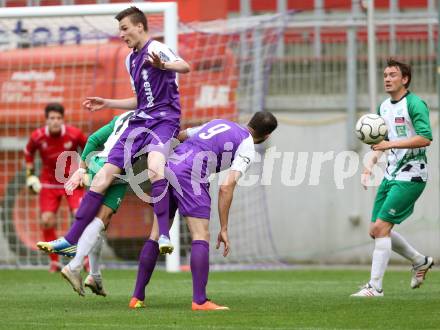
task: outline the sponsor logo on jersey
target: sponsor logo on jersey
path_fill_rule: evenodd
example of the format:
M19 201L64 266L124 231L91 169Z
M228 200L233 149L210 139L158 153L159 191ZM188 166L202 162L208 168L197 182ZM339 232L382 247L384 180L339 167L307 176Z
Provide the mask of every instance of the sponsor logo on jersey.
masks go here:
M389 214L394 216L396 214L396 210L394 209L390 209L388 213L389 213Z
M148 108L150 108L154 106L154 99L151 86L149 81L148 80L149 76L148 75L148 71L145 69L144 68L141 72L142 78L144 81L143 86L146 97L148 102L146 106Z
M71 148L73 144L72 145L72 141L68 141L64 143L64 148L66 149L70 149Z

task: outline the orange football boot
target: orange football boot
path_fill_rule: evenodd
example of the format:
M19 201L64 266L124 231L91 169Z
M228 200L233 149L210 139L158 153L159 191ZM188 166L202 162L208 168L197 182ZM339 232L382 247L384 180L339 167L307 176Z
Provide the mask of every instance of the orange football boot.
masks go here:
M143 301L140 300L134 297L132 297L129 303L129 308L133 309L144 308L146 307Z
M206 301L206 302L202 304L198 304L194 302L192 302L192 310L195 311L204 310L202 311L219 310L229 310L229 307L223 306L218 305L209 300Z

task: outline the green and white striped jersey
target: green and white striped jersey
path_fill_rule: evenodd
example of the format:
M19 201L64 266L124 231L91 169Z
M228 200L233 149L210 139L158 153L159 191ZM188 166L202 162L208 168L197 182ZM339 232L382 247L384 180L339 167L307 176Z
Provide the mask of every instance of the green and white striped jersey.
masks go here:
M378 113L385 120L388 130L388 140L393 141L407 139L419 135L432 141L432 133L429 118L429 111L426 103L413 93L408 92L403 98L397 101L393 101L389 98L382 103L378 109ZM388 163L385 174L385 178L389 180L411 181L416 182L427 181L428 176L427 167L426 147L421 148L407 149L390 149L388 156Z

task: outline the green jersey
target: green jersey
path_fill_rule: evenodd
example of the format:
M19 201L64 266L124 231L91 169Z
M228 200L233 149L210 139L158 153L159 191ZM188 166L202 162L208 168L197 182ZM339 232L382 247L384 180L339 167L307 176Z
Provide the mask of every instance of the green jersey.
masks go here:
M88 170L91 180L99 171L104 165L107 159L109 153L120 136L125 130L128 125L129 120L134 113L134 111L130 111L118 116L114 117L113 120L93 133L89 138L81 156L82 160L87 161ZM126 193L128 186L125 181L116 179L108 189L105 194L103 204L107 206L115 212L117 211ZM92 151L94 155L88 159Z
M406 139L419 135L432 141L432 133L429 118L429 111L425 102L416 95L409 92L399 101L393 101L389 98L382 103L378 109L378 113L385 120L388 130L388 141L394 141ZM428 177L427 168L426 147L421 148L407 149L390 149L388 156L388 163L385 174L386 180L394 180L420 182L426 182Z
M128 126L129 120L134 113L134 111L129 111L113 118L113 120L106 125L102 127L95 132L88 138L87 143L81 156L82 160L86 161L90 153L100 150L95 156L106 160L110 151Z

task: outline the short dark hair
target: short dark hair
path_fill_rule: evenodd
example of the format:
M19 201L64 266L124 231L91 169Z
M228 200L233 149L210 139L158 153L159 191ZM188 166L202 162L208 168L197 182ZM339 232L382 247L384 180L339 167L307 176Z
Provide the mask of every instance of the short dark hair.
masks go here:
M248 126L253 129L257 136L255 137L262 138L271 133L277 128L278 124L276 117L270 112L264 111L260 111L255 113L249 121Z
M118 13L115 17L115 19L119 21L119 22L126 17L129 17L131 23L135 25L139 24L140 23L143 25L144 31L148 31L148 24L147 19L145 15L141 10L134 6L132 6Z
M56 112L60 114L64 117L64 108L62 104L58 103L49 103L45 108L45 115L47 119L48 117L50 112Z
M410 65L396 60L397 59L392 58L388 58L387 61L387 66L385 67L397 67L400 69L403 78L407 77L408 79L407 83L403 85L407 89L408 89L411 81L411 67Z

